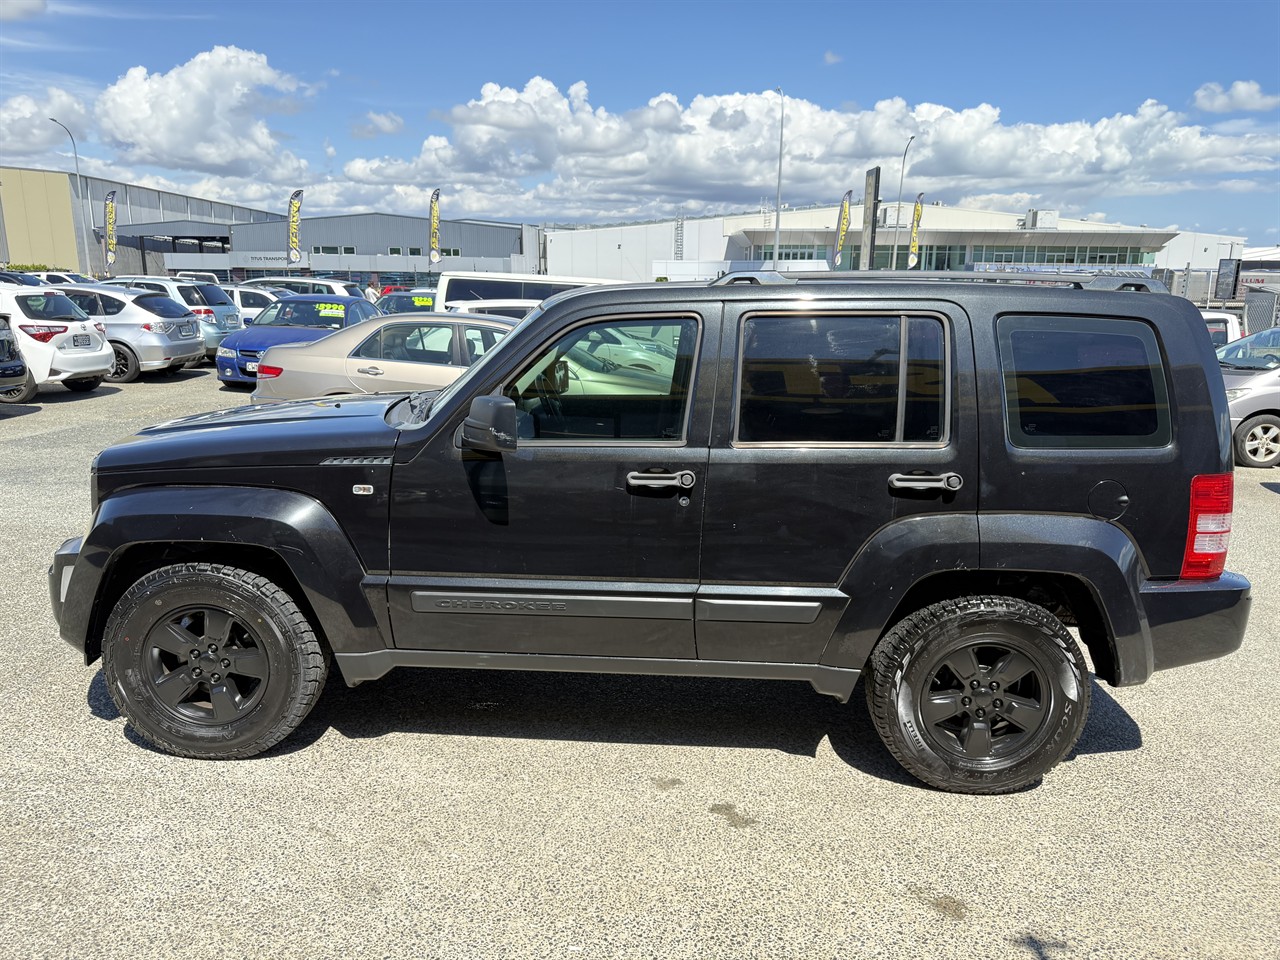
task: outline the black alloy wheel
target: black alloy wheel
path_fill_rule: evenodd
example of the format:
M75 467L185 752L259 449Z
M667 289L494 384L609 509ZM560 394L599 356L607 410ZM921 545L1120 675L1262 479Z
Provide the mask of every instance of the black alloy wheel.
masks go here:
M1008 596L976 596L936 603L903 619L884 636L871 655L866 686L868 706L880 737L894 756L916 777L940 789L966 793L1006 793L1036 782L1070 752L1083 730L1090 700L1089 676L1081 650L1063 624L1042 607Z
M106 377L106 381L114 383L128 383L137 379L140 372L139 362L135 354L127 347L120 344L113 343L114 358L111 370Z
M214 759L246 758L269 749L293 731L316 704L327 674L327 655L309 622L288 593L267 578L243 569L212 563L185 563L159 568L135 582L118 601L107 623L103 644L103 668L110 694L134 730L157 747L180 756Z

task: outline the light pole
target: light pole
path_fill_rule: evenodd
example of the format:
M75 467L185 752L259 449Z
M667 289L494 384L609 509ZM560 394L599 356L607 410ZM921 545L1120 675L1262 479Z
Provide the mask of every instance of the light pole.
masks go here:
M900 179L897 203L895 214L895 225L894 238L889 269L892 270L896 268L896 253L898 244L901 215L901 203L905 170L905 162L908 150L915 137L913 134L908 140L904 150L900 172Z
M780 247L781 190L782 180L783 145L783 135L785 116L785 97L780 87L779 87L774 89L780 94L779 146L777 191L775 205L775 241L773 251L773 267L775 271L779 269Z
M88 220L86 219L84 203L85 199L85 185L80 173L78 158L78 152L74 137L65 125L53 118L48 118L63 129L68 135L72 143L77 180L77 188L80 194L82 219L80 237L83 247L84 260L81 269L87 274L92 274L87 228Z

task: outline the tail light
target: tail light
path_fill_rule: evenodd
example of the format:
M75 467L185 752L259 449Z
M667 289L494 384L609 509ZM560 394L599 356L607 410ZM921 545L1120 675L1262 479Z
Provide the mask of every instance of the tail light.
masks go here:
M167 334L171 332L173 328L173 324L167 321L150 321L141 324L142 329L152 332Z
M264 365L260 364L256 370L258 380L264 379L268 379L277 377L281 375L283 371L282 367L271 365Z
M106 331L105 325L101 322L95 320L94 325L97 332L105 337Z
M1220 576L1224 569L1231 529L1233 506L1233 474L1198 475L1192 479L1187 538L1181 574L1181 579L1212 579Z
M19 325L19 329L35 340L42 343L49 343L53 337L66 332L68 327L64 325L41 325Z
M192 306L190 311L202 319L213 319L214 315L214 311L209 306Z

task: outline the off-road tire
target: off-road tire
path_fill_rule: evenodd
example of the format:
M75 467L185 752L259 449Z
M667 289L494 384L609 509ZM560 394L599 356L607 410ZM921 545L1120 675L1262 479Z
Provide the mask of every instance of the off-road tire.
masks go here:
M871 655L866 685L867 702L873 723L889 751L911 775L942 790L974 794L1009 793L1037 782L1073 748L1086 724L1091 684L1080 648L1060 621L1043 608L1019 599L1000 596L973 596L933 604L901 620L879 642Z
M108 621L103 642L104 673L110 695L135 731L158 748L180 756L205 759L247 758L271 748L296 729L317 702L328 672L327 655L306 617L286 592L264 576L222 564L190 563L162 567L140 578L120 597Z

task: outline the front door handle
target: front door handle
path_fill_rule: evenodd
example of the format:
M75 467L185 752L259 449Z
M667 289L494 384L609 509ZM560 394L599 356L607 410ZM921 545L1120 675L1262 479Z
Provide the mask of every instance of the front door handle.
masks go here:
M675 473L655 473L633 472L628 473L626 478L628 486L655 488L675 487L685 489L692 488L696 482L696 475L691 471L686 470Z
M379 368L375 366L357 368L356 372L372 376L381 376L384 372Z
M888 482L891 489L935 490L958 491L963 485L963 478L958 474L951 472L936 476L914 475L897 473L890 475Z

